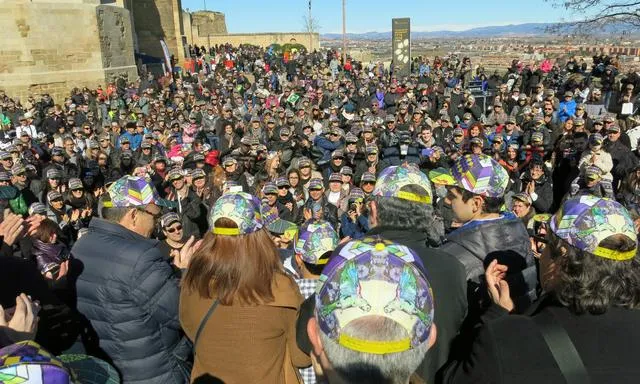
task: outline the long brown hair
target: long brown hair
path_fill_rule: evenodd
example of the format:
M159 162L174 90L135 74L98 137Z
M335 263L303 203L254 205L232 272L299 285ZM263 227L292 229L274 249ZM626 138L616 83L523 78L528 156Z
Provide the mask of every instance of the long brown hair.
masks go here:
M183 282L185 288L193 291L197 291L201 297L210 298L215 297L224 305L231 305L236 300L243 304L254 305L273 301L272 283L279 272L283 274L278 251L264 228L246 235L234 236L215 235L211 232L206 233L200 248L193 256ZM237 227L235 223L229 219L221 218L215 222L215 227L232 228Z

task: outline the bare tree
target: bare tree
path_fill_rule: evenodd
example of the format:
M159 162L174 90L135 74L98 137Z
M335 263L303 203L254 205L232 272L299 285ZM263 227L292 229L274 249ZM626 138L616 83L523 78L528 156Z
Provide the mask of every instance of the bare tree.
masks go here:
M318 33L321 27L317 19L313 17L310 18L306 15L302 17L303 32L312 33Z
M607 27L614 26L618 28L624 28L629 27L633 28L640 27L640 1L626 0L543 0L550 3L555 7L564 9L575 15L577 19L570 21L564 21L553 25L546 30L555 33L566 33L588 35L596 31L602 30Z

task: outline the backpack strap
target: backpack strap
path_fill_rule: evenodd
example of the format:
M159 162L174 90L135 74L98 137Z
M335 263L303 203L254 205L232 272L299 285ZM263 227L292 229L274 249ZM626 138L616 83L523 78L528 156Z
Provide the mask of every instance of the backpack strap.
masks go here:
M196 352L196 349L198 341L203 330L209 319L217 307L219 302L218 299L214 300L208 311L203 318L200 323L196 332L196 333L193 344L194 344L193 348L194 354L195 356Z
M557 320L551 311L544 311L533 317L534 323L536 323L554 359L566 381L567 384L590 384L590 379L588 373L578 352L563 326Z

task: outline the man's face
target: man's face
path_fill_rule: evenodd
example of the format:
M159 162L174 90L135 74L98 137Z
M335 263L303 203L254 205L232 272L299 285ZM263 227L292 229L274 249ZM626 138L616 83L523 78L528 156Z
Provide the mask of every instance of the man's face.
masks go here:
M267 200L269 205L271 206L275 205L277 200L278 196L277 194L269 193L270 194L266 194L265 196Z
M65 150L68 152L72 152L74 148L74 144L73 141L66 141L64 144Z
M167 227L168 228L163 228L163 232L164 232L166 237L171 240L177 242L181 241L183 236L183 228L181 223L177 222L176 222Z
M515 215L520 218L524 217L529 212L529 208L524 202L520 201L514 199L514 201L512 205L512 210Z
M342 187L342 183L338 182L330 182L329 184L329 188L331 192L338 192L340 191Z
M609 141L614 142L615 142L619 139L620 135L621 135L619 131L618 132L612 131L608 131L608 133L607 133Z
M531 177L533 180L537 180L541 178L544 174L544 171L542 167L537 165L532 167L530 173L531 173Z
M137 215L138 219L136 222L135 232L145 237L150 237L155 227L156 218L160 215L161 211L160 207L154 204L150 204L145 207L137 209L136 215Z
M372 193L375 187L375 183L367 181L365 182L363 182L361 187L364 192L368 194Z
M471 198L465 202L463 200L461 192L456 188L448 188L448 192L446 197L446 201L450 204L456 221L460 223L466 223L474 218L474 214L477 209L475 206L476 202L474 201L476 197ZM481 199L479 196L477 199Z
M323 189L312 189L314 190L309 190L309 194L312 200L316 201L320 200L323 194Z

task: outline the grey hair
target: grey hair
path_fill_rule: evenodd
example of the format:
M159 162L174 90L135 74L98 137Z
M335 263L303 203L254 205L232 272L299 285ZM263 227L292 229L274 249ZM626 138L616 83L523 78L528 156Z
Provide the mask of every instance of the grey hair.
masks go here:
M334 370L342 379L349 383L407 384L411 376L423 361L428 349L428 342L421 343L418 347L401 352L385 354L372 354L351 350L341 345L320 331L320 335L324 351ZM364 339L371 341L397 341L409 336L407 331L403 326L391 319L381 316L368 316L353 321L343 328L341 332L355 338Z
M443 221L440 216L436 214L433 208L430 204L419 203L394 197L383 197L378 196L374 197L377 207L377 220L378 224L400 230L416 231L426 233L430 246L438 246L442 243L445 234Z

